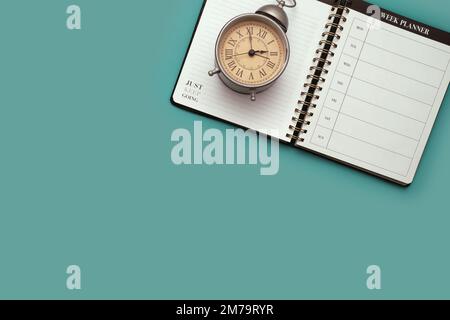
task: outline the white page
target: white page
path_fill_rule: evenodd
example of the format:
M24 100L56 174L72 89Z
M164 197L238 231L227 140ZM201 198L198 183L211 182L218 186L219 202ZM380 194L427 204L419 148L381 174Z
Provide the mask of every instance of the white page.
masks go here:
M450 80L450 48L446 45L415 34L383 22L376 28L369 25L367 16L351 10L335 56L323 91L319 100L316 115L311 120L311 126L301 146L314 151L404 184L412 183L427 142Z
M290 26L287 34L290 42L291 52L289 64L285 72L275 85L266 91L257 95L257 102L251 102L249 96L236 93L227 88L218 77L208 77L208 71L214 68L214 56L216 39L223 26L234 17L241 14L254 12L262 6L271 3L276 4L276 1L260 0L208 0L190 49L174 93L173 99L177 103L227 121L274 136L274 132L278 132L278 138L285 141L290 141L287 137L299 96L312 62L313 54L317 47L331 8L329 5L313 0L299 0L296 8L286 10L290 20ZM201 94L195 100L187 99L184 94L189 80L202 86Z

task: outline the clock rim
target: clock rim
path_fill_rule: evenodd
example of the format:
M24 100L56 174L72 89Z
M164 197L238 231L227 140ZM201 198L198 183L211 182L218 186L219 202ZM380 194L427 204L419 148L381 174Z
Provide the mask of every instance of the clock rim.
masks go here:
M254 90L258 91L266 88L276 82L284 73L288 65L290 57L290 44L286 33L277 22L263 15L256 13L246 13L235 17L226 23L220 32L217 38L215 49L215 58L217 67L220 69L220 74L226 78L230 82L235 85L240 87L238 89L250 90ZM285 61L281 70L277 76L260 84L250 85L239 82L230 77L226 71L220 60L220 44L222 38L228 30L230 28L235 24L250 18L264 22L273 26L279 34L281 38L285 41L286 47L286 57Z

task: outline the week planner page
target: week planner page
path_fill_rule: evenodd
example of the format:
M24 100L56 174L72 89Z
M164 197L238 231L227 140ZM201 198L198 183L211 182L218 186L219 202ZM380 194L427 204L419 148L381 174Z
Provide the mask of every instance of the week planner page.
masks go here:
M406 185L412 182L449 83L450 46L431 38L438 31L413 23L402 17L389 16L382 11L382 21L377 21L355 10L350 10L336 50L324 88L320 95L317 109L301 147L306 148ZM448 34L440 30L442 38L448 39Z

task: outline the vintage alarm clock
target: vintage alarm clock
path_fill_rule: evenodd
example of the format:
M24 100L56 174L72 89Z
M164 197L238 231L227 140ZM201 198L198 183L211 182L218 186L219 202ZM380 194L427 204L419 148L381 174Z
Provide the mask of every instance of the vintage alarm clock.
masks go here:
M218 36L215 49L215 57L216 67L208 72L210 76L218 75L227 87L239 93L250 95L252 101L256 101L256 94L269 88L284 72L288 64L290 53L289 41L286 34L289 26L289 20L284 8L293 8L297 5L295 0L289 2L277 0L278 5L265 5L254 13L240 15L234 18L225 25Z

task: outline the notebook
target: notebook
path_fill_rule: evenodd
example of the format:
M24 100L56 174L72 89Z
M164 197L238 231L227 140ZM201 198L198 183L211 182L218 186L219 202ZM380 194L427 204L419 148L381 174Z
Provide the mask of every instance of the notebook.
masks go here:
M243 13L252 13L271 0L205 0L196 29L172 96L173 104L246 128L270 135L293 146L321 155L403 185L408 185L412 183L447 89L450 78L450 34L392 12L382 9L360 0L299 0L296 8L286 11L290 20L288 35L291 51L289 65L278 81L268 90L258 95L256 102L251 102L248 96L231 91L217 78L207 75L215 63L215 44L222 27L232 18ZM198 88L192 95L192 83ZM336 49L330 43L336 43Z

